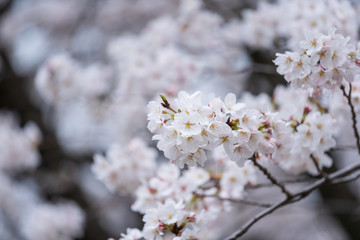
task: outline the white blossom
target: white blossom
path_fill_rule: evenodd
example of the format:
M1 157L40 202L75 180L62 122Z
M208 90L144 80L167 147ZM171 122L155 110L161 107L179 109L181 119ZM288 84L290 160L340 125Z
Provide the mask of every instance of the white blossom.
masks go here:
M26 239L31 240L46 240L53 239L70 240L77 237L81 237L82 233L82 229L84 222L84 213L74 204L68 203L66 204L47 205L43 204L38 206L34 206L28 213L26 217L22 220L22 232Z
M273 61L278 66L277 71L284 76L286 80L296 86L308 89L310 93L318 91L322 92L325 89L333 89L337 86L339 86L345 81L352 82L354 78L359 72L359 68L357 65L357 53L352 49L356 49L349 41L351 37L344 37L343 35L335 33L335 29L331 29L327 35L317 32L306 32L306 40L299 43L305 52L304 53L294 52L287 52L284 54L277 54L277 58Z
M17 120L12 114L4 112L0 112L0 146L1 151L0 162L0 171L19 171L29 169L33 169L39 165L40 159L40 155L37 148L40 143L42 136L39 129L36 124L31 122L27 123L23 129L17 126Z
M121 194L132 194L134 190L139 186L142 181L145 181L152 176L155 168L155 162L156 152L152 149L146 146L146 145L140 138L133 138L126 147L122 147L121 145L117 144L112 145L107 152L105 157L101 155L94 155L94 162L92 169L99 180L103 181L108 188L112 191L116 191Z

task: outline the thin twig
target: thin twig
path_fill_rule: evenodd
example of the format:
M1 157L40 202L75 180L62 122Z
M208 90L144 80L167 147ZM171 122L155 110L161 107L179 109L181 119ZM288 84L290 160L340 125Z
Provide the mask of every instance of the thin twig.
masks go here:
M257 162L255 155L251 158L250 159L259 170L263 172L266 176L273 184L278 186L281 190L287 197L288 198L289 198L293 195L285 188L285 186L281 183L274 177L272 175L267 169Z
M313 178L299 178L297 179L283 180L279 180L277 181L283 185L288 184L295 184L307 182L312 182L316 180ZM248 189L255 189L267 187L275 187L273 183L258 183L260 184L253 185L249 185L244 188Z
M236 232L228 238L226 239L229 240L235 240L237 239L247 232L254 224L267 215L273 212L277 209L281 207L290 202L290 199L285 199L274 205L272 207L268 208L265 210L256 215L256 216L244 225L242 227L238 232Z
M337 146L333 148L332 148L328 151L341 151L352 150L357 149L357 147L352 145L341 145Z
M336 179L332 181L332 184L339 184L351 182L360 178L360 173L357 173L350 176L347 176L342 178Z
M322 170L324 169L320 169L319 165L315 157L311 154L310 157L312 160L318 172L323 178L328 179L328 175Z
M253 63L251 66L247 67L244 68L236 72L236 74L241 74L251 72L266 74L272 75L277 74L276 70L273 65L267 64L257 63Z
M353 129L356 140L356 145L359 153L360 155L360 136L357 127L357 122L355 109L352 102L351 96L352 90L352 86L350 82L349 84L349 92L348 94L346 93L344 85L341 86L341 90L342 90L344 96L347 98L349 106L350 106L352 118L353 125Z
M340 170L332 174L329 175L332 176L333 174L337 174L335 175L337 176L332 179L336 179L346 176L348 176L353 173L358 171L359 169L360 171L360 164L355 164L351 165Z
M272 206L272 204L267 203L263 203L252 201L242 199L224 198L214 194L213 195L209 195L203 194L194 193L195 196L203 198L207 197L216 198L219 200L223 201L227 201L235 203L239 203L254 206L263 207L267 208Z
M231 235L227 240L236 240L247 232L253 225L264 217L268 215L278 209L282 207L293 203L301 200L320 187L326 184L334 183L335 184L345 183L356 179L360 177L360 173L351 177L346 177L360 169L360 164L357 163L339 170L336 172L328 175L328 179L322 178L318 180L310 186L299 192L290 196L290 197L281 201L266 209L258 214L244 225L236 232ZM340 177L344 177L340 179Z

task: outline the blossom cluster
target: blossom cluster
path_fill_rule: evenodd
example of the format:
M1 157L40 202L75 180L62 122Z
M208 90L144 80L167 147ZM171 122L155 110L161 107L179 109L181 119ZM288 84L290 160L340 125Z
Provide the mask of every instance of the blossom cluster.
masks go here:
M78 237L82 236L82 229L84 222L85 217L83 212L76 204L72 203L48 204L41 204L35 205L29 210L24 218L22 227L22 231L27 239L32 239L43 240L54 239L71 240Z
M240 164L245 160L251 158L254 154L258 157L276 162L285 170L298 174L302 172L309 172L314 174L318 172L313 161L318 161L317 167L330 166L332 162L325 152L336 145L333 137L336 128L334 118L329 114L322 112L317 105L312 104L305 91L279 88L274 93L275 107L268 98L259 98L264 104L247 103L237 103L235 96L231 94L227 95L224 102L217 98L211 98L207 105L201 103L201 96L199 92L189 95L183 91L171 104L166 98L162 96L163 103L153 101L149 103L149 130L157 134L153 137L158 141L158 148L163 151L166 157L181 168L186 164L190 166L197 164L203 165L206 160L205 150L214 148L221 145L230 159Z
M125 149L113 145L107 153L106 158L99 159L100 155L95 155L93 169L96 175L112 190L117 190L120 194L129 193L136 188L135 195L135 201L132 206L132 210L143 214L144 226L142 230L136 229L128 229L126 234L122 234L120 239L155 239L162 240L168 239L183 240L202 239L216 233L207 228L225 211L232 209L231 200L240 200L246 197L245 186L257 184L257 175L254 164L249 160L241 167L228 159L223 148L215 149L212 163L206 169L198 167L190 168L181 172L179 168L173 164L162 164L151 178L145 179L140 170L145 167L147 161L153 157L153 151L138 139L134 139ZM130 167L137 163L141 169L133 170ZM117 174L118 178L110 178L113 173ZM138 187L140 182L137 178L144 179ZM130 177L127 173L135 175ZM137 170L139 174L135 176Z
M277 71L284 76L287 81L299 87L310 89L314 91L326 89L331 89L342 84L343 80L350 82L354 81L354 76L359 73L358 61L359 57L359 49L349 42L350 38L340 34L336 34L334 29L326 35L318 32L305 31L305 40L300 42L300 46L304 52L285 52L285 54L276 54L277 58L273 62L278 66Z
M331 167L332 161L326 153L328 151L336 145L334 137L338 132L339 128L336 124L338 116L321 107L319 99L309 98L307 91L300 89L278 86L274 91L272 99L265 95L261 95L257 97L247 95L243 101L247 104L251 104L256 108L260 110L273 112L270 122L272 126L274 138L276 139L276 147L270 159L284 170L291 173L296 174L307 172L311 174L318 174L318 168Z
M37 167L40 161L40 156L37 150L37 148L41 141L42 136L36 124L30 122L25 125L22 130L17 124L17 119L11 113L0 112L0 143L1 147L0 166L0 171L11 171L9 172L33 169Z
M249 158L257 151L263 154L271 154L275 146L275 142L272 136L270 124L267 116L256 109L247 108L244 104L236 103L236 96L233 94L228 94L223 102L220 98L212 97L206 105L201 103L201 93L199 92L190 95L185 92L181 92L171 105L166 98L162 97L163 103L154 101L150 102L148 106L150 110L148 117L149 122L148 127L151 132L157 133L153 138L160 141L158 143L158 148L163 151L166 157L181 168L185 165L193 166L197 164L204 165L206 160L205 149L212 149L217 146L223 145L225 150L232 160L240 162Z
M59 105L63 101L69 101L72 99L81 97L84 98L95 98L105 94L109 91L111 78L111 71L110 67L103 64L91 64L85 67L84 67L77 61L66 54L58 54L49 59L45 62L43 67L39 69L35 80L36 88L43 99L50 105Z
M149 148L145 145L144 141L138 138L133 138L125 148L119 144L113 144L108 150L105 157L99 154L94 156L94 163L91 170L94 172L98 179L105 183L106 186L112 191L124 194L132 194L134 191L142 182L147 180L154 175L156 160L155 162L156 153L154 149Z
M235 163L231 162L226 163L219 183L220 187L219 196L225 199L243 199L245 195L245 185L256 185L257 179L255 168L252 162L248 160L245 162L243 167L239 168Z
M137 229L127 229L127 234L121 234L120 240L127 240L156 239L191 240L200 239L199 236L200 226L204 224L206 221L203 216L189 211L184 211L184 205L181 201L175 202L171 199L167 199L164 204L159 203L157 207L146 212L143 218L145 223L143 232Z
M304 40L303 30L319 32L326 32L332 28L337 28L340 33L351 37L354 41L357 37L358 22L356 14L356 10L349 1L333 0L320 0L316 1L308 0L278 0L273 3L269 3L265 1L261 1L257 9L244 11L244 19L242 25L243 31L247 33L242 38L245 43L251 46L259 48L266 48L270 49L277 46L281 46L281 37L288 40L287 45L290 49L297 50L299 41Z
M206 170L199 168L194 168L190 169L181 176L179 169L175 165L167 164L159 167L156 176L152 177L147 183L143 183L136 191L136 200L132 206L132 210L144 213L149 209L156 207L158 202L164 202L166 199L171 198L179 200L183 199L187 202L191 202L194 193L198 188L206 183L210 180L210 174Z
M153 209L148 210L145 214L143 218L145 223L143 231L143 235L145 239L168 239L181 240L198 239L200 226L205 223L205 219L201 214L197 214L193 212L184 210L185 206L181 201L175 202L171 199L167 199L164 204L159 203L157 207Z
M127 234L122 234L122 239L128 239L131 235L136 239L172 239L181 240L202 239L211 234L207 227L223 212L231 209L230 203L226 199L243 199L245 194L245 186L256 183L256 173L254 165L250 161L246 162L244 167L238 167L234 162L220 160L224 157L220 149L215 160L217 160L216 167L208 170L197 167L190 168L181 174L179 168L172 164L164 164L159 167L156 176L152 177L148 182L144 182L136 191L136 200L132 206L132 210L137 211L144 214L143 220L145 224L142 231L135 229L129 229Z

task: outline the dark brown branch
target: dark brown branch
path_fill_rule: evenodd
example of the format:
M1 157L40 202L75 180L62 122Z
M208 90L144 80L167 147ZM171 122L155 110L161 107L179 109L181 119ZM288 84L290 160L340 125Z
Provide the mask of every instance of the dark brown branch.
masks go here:
M297 178L299 179L281 180L283 181L279 180L277 181L283 185L288 184L295 184L307 182L312 182L316 180L313 178ZM245 188L248 189L255 189L267 187L278 187L271 183L258 183L260 184L246 186Z
M285 188L285 186L281 183L274 177L272 175L267 169L257 162L256 157L254 156L250 159L258 169L263 172L263 173L274 185L278 186L281 190L287 197L288 198L289 198L293 195Z
M351 165L340 170L330 175L330 177L334 175L335 173L336 175L337 176L333 179L337 178L336 179L346 176L348 176L353 173L359 170L360 170L360 164L355 164Z
M224 198L217 195L210 195L194 193L195 196L198 197L203 198L207 197L216 198L219 200L224 201L228 201L230 202L244 204L254 206L263 207L267 208L272 206L272 204L267 203L263 203L252 201L242 199Z
M235 240L242 236L244 234L257 222L264 217L273 212L277 209L285 205L290 203L290 199L285 199L276 204L275 204L271 207L263 211L258 214L252 219L244 225L242 227L238 232L236 232L228 238L226 239L229 240Z
M312 160L317 170L320 175L321 176L326 179L328 179L328 175L322 170L324 169L320 169L319 165L315 157L311 154L310 157Z
M356 180L360 178L360 173L357 173L350 176L347 176L342 178L336 179L332 181L332 184L341 184L351 182Z
M326 184L337 184L344 183L358 179L360 177L360 173L354 174L353 176L349 176L350 174L355 172L360 169L360 164L358 163L344 168L336 172L329 175L327 179L323 178L318 180L310 186L299 192L290 196L290 197L281 201L266 209L258 214L244 225L243 225L241 229L231 235L227 240L235 240L243 235L257 222L264 217L268 215L278 209L282 207L293 203L302 200L314 191L320 187Z
M341 145L337 146L333 148L332 148L328 151L341 151L352 150L357 149L357 147L352 145Z
M357 121L356 116L355 109L352 102L351 96L352 90L352 86L350 82L349 85L349 92L348 94L346 93L344 85L341 86L341 91L342 89L343 94L347 99L350 109L351 109L352 121L353 125L352 123L354 133L356 140L356 144L358 151L359 155L360 153L360 136L357 127Z

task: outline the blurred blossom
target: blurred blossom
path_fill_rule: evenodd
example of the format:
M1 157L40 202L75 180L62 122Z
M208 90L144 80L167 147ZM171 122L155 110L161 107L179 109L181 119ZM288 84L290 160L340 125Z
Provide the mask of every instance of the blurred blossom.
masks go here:
M14 49L12 61L17 71L21 74L25 74L29 72L45 60L46 57L51 48L51 44L46 32L39 28L35 26L24 26L23 30L19 32L14 43Z
M29 122L22 130L18 125L17 127L16 118L10 113L0 112L0 148L1 152L0 161L0 171L18 171L36 168L40 161L40 157L36 147L40 144L41 138L41 134L36 124Z

